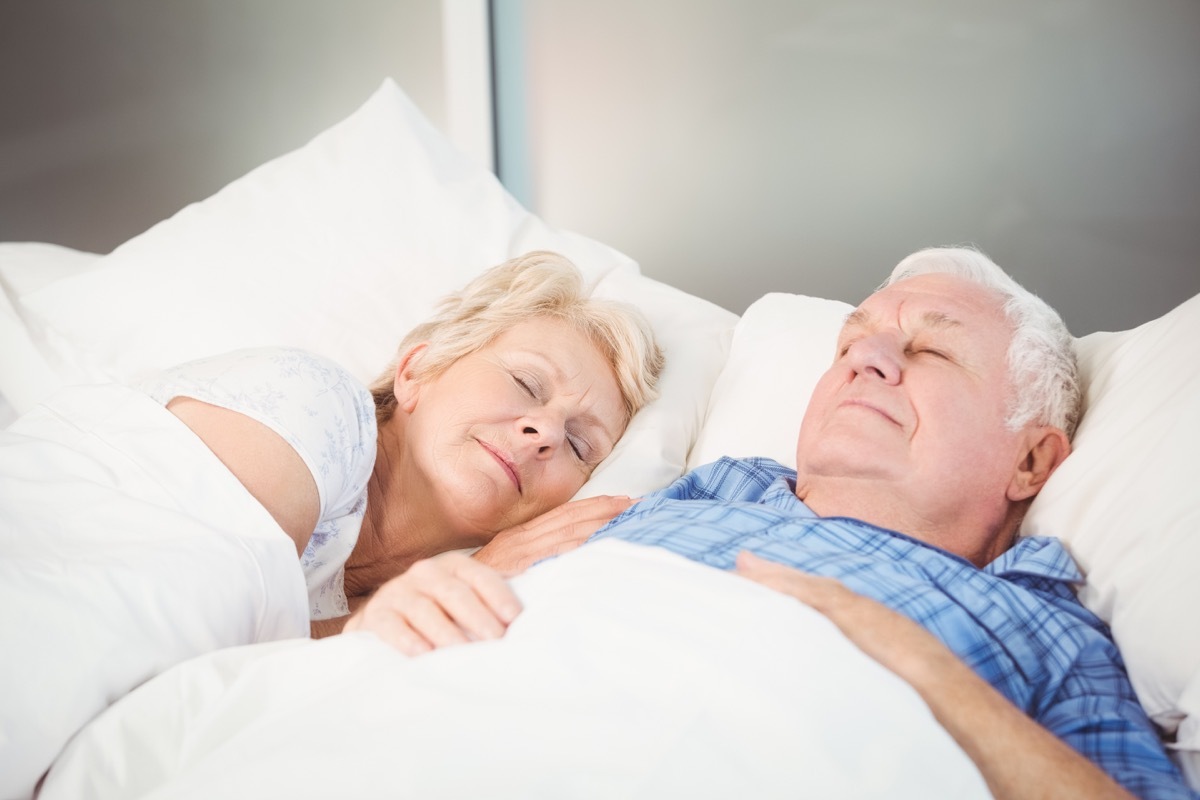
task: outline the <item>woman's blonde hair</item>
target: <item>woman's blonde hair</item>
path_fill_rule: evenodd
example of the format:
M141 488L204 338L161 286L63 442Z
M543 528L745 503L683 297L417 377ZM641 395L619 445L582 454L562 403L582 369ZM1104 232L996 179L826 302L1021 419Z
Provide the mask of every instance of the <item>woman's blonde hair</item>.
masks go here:
M396 405L394 382L399 360L413 345L428 343L412 374L417 381L431 381L462 357L480 349L517 324L538 317L560 320L588 338L612 367L628 418L657 396L657 382L665 359L642 312L625 303L589 297L580 271L565 257L549 251L532 251L485 271L462 290L442 298L434 315L411 330L400 343L396 358L370 387L375 400L377 419L381 424L393 415Z

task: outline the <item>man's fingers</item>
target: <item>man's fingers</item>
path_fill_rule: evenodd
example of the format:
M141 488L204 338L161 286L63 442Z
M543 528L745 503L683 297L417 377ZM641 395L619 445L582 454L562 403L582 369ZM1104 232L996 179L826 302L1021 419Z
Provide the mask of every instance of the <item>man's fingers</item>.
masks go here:
M735 572L740 575L777 591L787 594L816 609L825 612L842 585L831 579L811 575L794 568L765 559L747 551L741 551L737 558Z

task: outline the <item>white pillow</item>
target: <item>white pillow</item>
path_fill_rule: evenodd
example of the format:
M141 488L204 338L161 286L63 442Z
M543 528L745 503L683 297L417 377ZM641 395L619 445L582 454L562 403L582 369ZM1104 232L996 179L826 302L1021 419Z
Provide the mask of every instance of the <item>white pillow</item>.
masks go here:
M1085 412L1074 441L1074 450L1035 501L1023 525L1023 533L1059 536L1088 576L1079 598L1110 625L1126 660L1139 699L1158 724L1171 731L1179 724L1178 745L1200 752L1200 631L1193 615L1200 609L1200 582L1195 577L1200 561L1200 501L1191 471L1200 448L1200 368L1196 356L1200 332L1200 295L1159 318L1127 332L1090 334L1078 340L1078 352L1085 390Z
M1200 341L1200 299L1194 298L1161 318L1128 332L1092 334L1077 341L1086 395L1086 413L1075 438L1074 451L1034 503L1021 530L1026 535L1056 535L1063 540L1089 580L1079 595L1083 604L1110 624L1141 702L1159 725L1177 733L1178 744L1200 757L1200 638L1193 615L1200 606L1200 582L1194 577L1200 561L1200 507L1190 470L1200 446L1200 367L1196 359L1196 342ZM708 415L689 460L689 467L727 455L766 455L794 468L794 443L813 385L832 361L838 329L850 305L796 295L770 294L751 304L737 325L729 357L714 388Z
M531 249L557 250L573 260L593 284L606 276L626 275L621 297L630 300L659 291L628 257L596 241L550 227L520 206L488 171L455 149L422 115L395 84L388 79L362 107L300 149L265 164L117 248L84 272L20 294L15 318L27 324L24 334L44 363L42 369L0 363L0 385L19 413L62 384L135 379L144 372L204 355L238 348L277 344L302 347L335 359L363 381L373 379L387 364L403 334L428 315L437 299L488 267ZM674 358L704 366L685 375L673 370L659 401L643 413L656 422L638 421L637 429L666 442L653 463L630 457L620 469L606 465L608 491L641 495L679 474L704 411L696 411L697 398L706 399L728 345L712 346L712 336L727 342L737 316L693 296L672 292L657 331L672 344ZM660 327L685 318L698 329L695 344L684 331Z
M844 302L791 294L773 293L762 296L748 308L736 326L729 354L712 392L707 419L687 460L688 469L726 457L766 456L794 469L796 443L800 424L815 384L833 361L838 332L853 306Z
M638 413L608 459L599 466L578 496L601 494L626 494L637 497L669 484L684 472L684 458L696 439L707 412L711 390L726 360L737 317L731 312L648 277L621 271L608 274L596 287L595 295L627 301L640 308L652 325L667 360L660 379L660 398Z
M99 259L99 255L47 243L27 242L0 242L0 309L0 393L5 401L5 411L14 415L29 409L44 395L46 386L57 385L58 379L35 341L36 334L21 315L25 296L56 281L80 274ZM0 425L7 425L12 418L6 414Z

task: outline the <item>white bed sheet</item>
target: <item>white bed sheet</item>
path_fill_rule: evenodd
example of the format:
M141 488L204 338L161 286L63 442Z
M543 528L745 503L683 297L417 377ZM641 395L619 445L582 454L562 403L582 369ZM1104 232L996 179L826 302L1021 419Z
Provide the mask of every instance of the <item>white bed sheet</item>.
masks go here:
M17 413L9 401L2 395L0 395L0 429L5 428L16 419Z
M197 436L160 405L141 394L113 385L76 390L49 400L0 433L0 693L0 798L26 797L70 735L110 703L172 664L217 648L308 634L308 606L303 576L291 540Z
M412 797L416 798L913 797L987 797L981 777L911 688L861 653L819 614L761 586L656 549L605 540L536 567L513 581L526 609L502 640L456 647L408 660L368 633L236 648L191 660L163 674L117 703L81 733L51 771L39 800L102 798Z

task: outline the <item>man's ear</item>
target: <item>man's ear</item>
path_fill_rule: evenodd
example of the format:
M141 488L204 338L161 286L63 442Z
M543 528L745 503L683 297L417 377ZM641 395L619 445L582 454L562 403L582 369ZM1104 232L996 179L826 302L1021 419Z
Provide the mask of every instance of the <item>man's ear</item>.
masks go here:
M1070 453L1071 445L1067 436L1061 429L1051 426L1028 427L1024 435L1023 456L1017 467L1007 492L1007 498L1015 503L1034 497L1043 487L1050 476Z
M399 360L395 371L393 389L397 402L398 409L408 413L412 412L416 405L422 384L415 376L415 369L428 346L428 342L422 342L409 349Z

